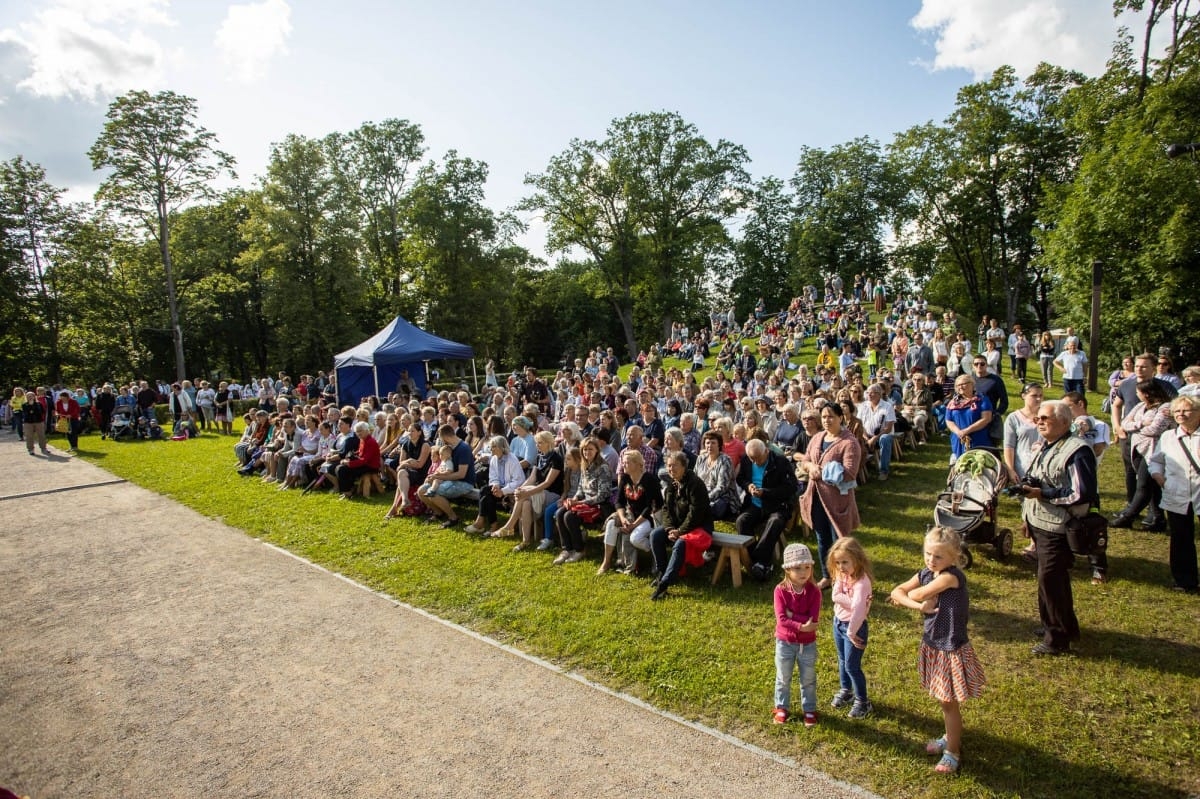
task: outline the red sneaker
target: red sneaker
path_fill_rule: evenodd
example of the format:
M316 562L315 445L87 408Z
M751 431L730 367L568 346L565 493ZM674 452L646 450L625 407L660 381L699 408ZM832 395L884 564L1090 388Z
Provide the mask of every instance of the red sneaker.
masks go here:
M818 714L815 712L804 712L804 727L809 728L816 726L818 722Z
M773 715L773 722L776 724L784 724L788 719L788 713L786 709L782 708L775 708Z

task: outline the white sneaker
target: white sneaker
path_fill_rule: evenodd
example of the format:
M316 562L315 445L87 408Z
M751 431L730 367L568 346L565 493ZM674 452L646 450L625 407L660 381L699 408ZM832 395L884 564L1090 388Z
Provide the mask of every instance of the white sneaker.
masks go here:
M547 551L553 547L553 541L550 539L544 539L537 545L537 551Z
M567 563L575 563L580 561L584 559L584 553L581 551L574 551L569 554L565 561Z
M553 565L561 565L565 563L571 557L572 553L568 550L564 550L553 560Z

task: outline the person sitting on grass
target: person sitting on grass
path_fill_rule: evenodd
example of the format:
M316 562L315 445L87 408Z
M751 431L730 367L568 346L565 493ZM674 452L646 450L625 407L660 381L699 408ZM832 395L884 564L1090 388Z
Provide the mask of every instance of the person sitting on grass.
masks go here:
M438 430L438 437L443 445L450 448L450 468L438 475L436 487L424 494L422 498L434 517L444 516L441 526L446 529L457 526L461 521L451 505L451 501L468 495L475 490L475 479L474 460L470 447L457 434L456 428L450 424L443 424Z

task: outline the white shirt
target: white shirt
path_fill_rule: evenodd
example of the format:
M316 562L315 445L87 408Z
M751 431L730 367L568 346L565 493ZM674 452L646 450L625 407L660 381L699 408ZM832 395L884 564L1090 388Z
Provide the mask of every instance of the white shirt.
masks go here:
M869 399L859 403L856 409L857 414L863 424L866 435L874 437L889 421L894 425L896 418L894 408L891 402L881 399L878 405L873 408Z

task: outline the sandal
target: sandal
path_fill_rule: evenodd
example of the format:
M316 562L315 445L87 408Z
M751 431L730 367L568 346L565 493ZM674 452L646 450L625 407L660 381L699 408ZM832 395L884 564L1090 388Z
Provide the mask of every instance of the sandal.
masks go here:
M925 750L928 755L941 755L945 750L947 742L944 736L937 739L927 741L925 745Z
M959 771L960 765L960 758L949 751L944 751L940 760L934 769L937 773L946 774L955 774Z

